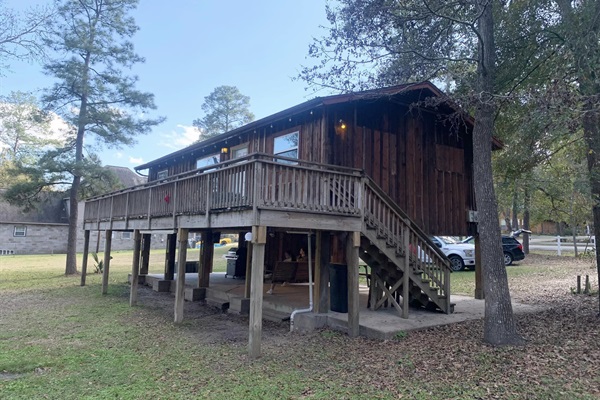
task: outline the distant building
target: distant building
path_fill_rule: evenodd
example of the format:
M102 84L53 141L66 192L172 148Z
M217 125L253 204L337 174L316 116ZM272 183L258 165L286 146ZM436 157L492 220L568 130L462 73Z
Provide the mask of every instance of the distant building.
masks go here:
M55 254L66 253L68 232L69 203L64 192L45 192L37 208L25 213L19 206L11 205L0 197L0 255L19 254ZM135 173L128 168L115 166L105 166L116 175L125 188L146 183L146 178ZM112 248L118 250L127 250L133 248L132 234L128 232L113 232ZM99 251L103 251L105 240L103 233L99 240L96 232L92 232L90 240L90 251L95 252L97 246ZM77 246L78 251L83 251L83 216L84 202L80 202L78 215L80 230ZM163 235L156 235L158 240L154 240L152 244L162 248L161 239L164 241ZM0 196L4 191L0 189Z

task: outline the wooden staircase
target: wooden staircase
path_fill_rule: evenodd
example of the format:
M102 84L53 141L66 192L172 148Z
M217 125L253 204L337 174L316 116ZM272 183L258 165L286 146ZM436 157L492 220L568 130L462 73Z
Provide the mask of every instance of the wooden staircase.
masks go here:
M371 309L376 310L389 303L398 310L401 315L408 316L403 311L405 304L425 308L429 310L439 310L448 314L453 312L453 306L450 302L450 275L449 260L433 243L425 233L413 223L403 211L369 178L365 178L364 202L365 206L363 228L361 232L361 247L360 257L371 269L371 286L369 304ZM404 299L404 286L408 284L408 299ZM408 279L404 278L408 273Z

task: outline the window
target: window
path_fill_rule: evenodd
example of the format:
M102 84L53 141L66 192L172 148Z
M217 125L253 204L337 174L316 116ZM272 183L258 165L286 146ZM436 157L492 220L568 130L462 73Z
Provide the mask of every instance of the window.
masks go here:
M166 168L165 170L161 170L157 172L157 180L162 180L167 178L168 176L168 171Z
M273 154L278 156L298 159L298 153L299 131L298 131L287 134L274 138L274 147ZM289 161L284 161L280 160L279 162L288 163L292 163Z
M244 147L233 148L231 153L232 157L232 159L235 159L244 157L248 155L248 145L246 144L242 146Z
M131 232L122 232L122 239L131 239Z
M26 236L27 228L26 226L14 226L14 230L13 235L15 237L24 237Z
M197 159L197 163L196 168L200 169L208 166L218 164L220 161L219 156L220 158L219 154L214 154L203 158Z

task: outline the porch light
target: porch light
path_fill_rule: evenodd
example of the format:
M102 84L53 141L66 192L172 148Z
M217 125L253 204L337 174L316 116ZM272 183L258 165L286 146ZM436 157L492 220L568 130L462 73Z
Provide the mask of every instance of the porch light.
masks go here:
M346 129L346 125L344 121L341 119L340 118L339 123L341 129Z
M221 147L221 152L222 154L226 154L228 153L228 149L227 147L223 147L222 149Z

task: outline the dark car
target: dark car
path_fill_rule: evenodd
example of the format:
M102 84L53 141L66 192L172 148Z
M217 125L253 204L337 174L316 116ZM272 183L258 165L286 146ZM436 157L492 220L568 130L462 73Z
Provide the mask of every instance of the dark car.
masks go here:
M508 236L502 236L502 241L504 257L504 263L506 266L510 265L515 261L519 261L524 259L525 257L522 244L516 239L512 237ZM465 243L469 243L474 244L474 237L469 237L461 242Z
M502 240L504 256L504 263L506 266L511 265L515 261L519 261L524 259L525 257L522 244L516 239L512 237L506 236L502 236Z

